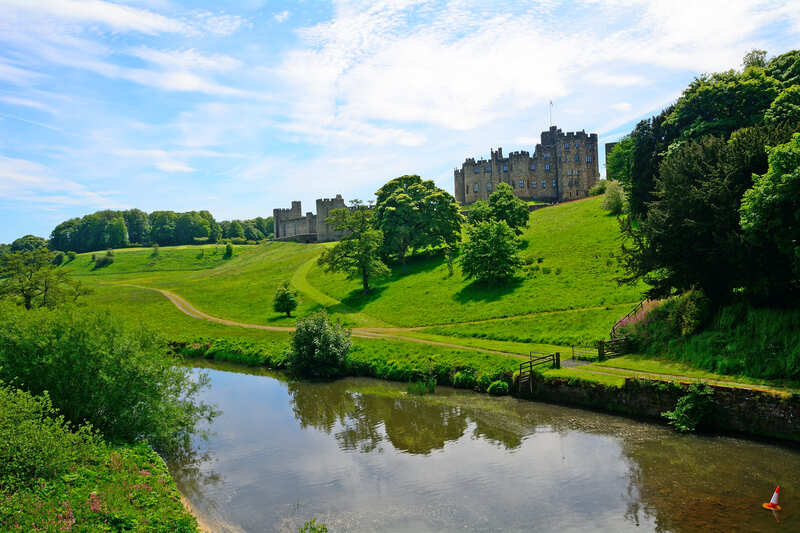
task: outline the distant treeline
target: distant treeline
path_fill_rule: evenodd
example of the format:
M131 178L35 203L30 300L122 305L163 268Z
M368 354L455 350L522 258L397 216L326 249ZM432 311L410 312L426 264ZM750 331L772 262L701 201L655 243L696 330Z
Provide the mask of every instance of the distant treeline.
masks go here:
M238 242L259 241L273 236L273 217L217 222L208 210L178 213L171 211L155 211L149 214L139 209L121 210L104 210L62 222L53 229L48 242L33 236L22 237L10 245L11 250L30 248L32 244L42 245L46 242L51 250L85 252L133 246L202 244L219 242L227 238Z

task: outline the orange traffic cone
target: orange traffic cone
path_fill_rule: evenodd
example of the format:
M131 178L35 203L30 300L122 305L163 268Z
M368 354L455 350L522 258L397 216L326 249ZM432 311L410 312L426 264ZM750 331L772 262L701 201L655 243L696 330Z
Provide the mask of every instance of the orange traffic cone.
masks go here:
M763 503L762 506L765 509L775 511L780 511L781 507L778 505L779 497L780 485L775 490L775 491L769 503Z

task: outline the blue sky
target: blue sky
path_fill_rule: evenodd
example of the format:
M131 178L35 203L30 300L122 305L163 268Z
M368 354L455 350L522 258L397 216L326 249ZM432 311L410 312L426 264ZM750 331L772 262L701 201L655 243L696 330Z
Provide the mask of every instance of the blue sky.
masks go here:
M523 2L395 0L184 2L173 0L0 0L0 243L28 233L46 236L59 221L105 208L210 210L217 219L262 217L298 198L311 211L314 198L336 195L369 200L384 181L402 174L418 173L452 192L452 172L465 158L487 156L491 147L531 150L548 123L548 101L554 101L553 120L561 129L598 132L602 143L620 138L638 121L672 102L697 74L739 67L743 55L752 48L767 49L771 56L800 46L800 5L795 1L685 1L586 0Z

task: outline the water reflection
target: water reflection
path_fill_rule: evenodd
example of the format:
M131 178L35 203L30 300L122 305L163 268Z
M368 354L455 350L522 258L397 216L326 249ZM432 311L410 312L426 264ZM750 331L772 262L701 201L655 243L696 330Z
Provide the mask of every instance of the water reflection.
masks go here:
M800 456L795 450L734 439L675 435L669 429L602 414L445 389L427 397L408 396L403 385L352 378L331 383L288 383L279 376L253 376L211 370L212 386L205 400L219 405L224 413L215 423L209 443L197 442L199 459L189 468L172 465L181 490L218 531L296 531L303 521L315 515L337 532L487 531L777 531L793 531L793 514L783 511L780 524L759 506L780 481L784 507L790 510L792 489L799 486Z

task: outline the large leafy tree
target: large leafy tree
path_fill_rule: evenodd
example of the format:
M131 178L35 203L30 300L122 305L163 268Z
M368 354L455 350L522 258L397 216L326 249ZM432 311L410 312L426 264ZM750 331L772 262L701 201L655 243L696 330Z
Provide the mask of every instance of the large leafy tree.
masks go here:
M521 263L517 253L520 247L520 243L513 231L504 220L489 220L467 227L468 239L463 246L463 251L459 258L463 273L466 279L472 279L491 285L503 282L513 277Z
M331 210L326 222L337 230L345 232L343 238L332 247L325 249L317 262L326 272L343 272L351 279L361 279L364 294L370 291L369 280L389 274L389 270L380 257L380 249L383 243L383 233L374 227L374 211L355 200L350 208L336 209Z
M740 210L742 227L748 241L756 246L773 248L776 254L771 256L776 259L770 267L770 275L773 282L780 280L787 284L783 287L775 287L784 294L795 294L800 288L800 133L795 133L789 142L769 149L769 167L767 172L756 177L753 187L744 193Z
M129 236L126 224L124 219L121 215L111 220L108 225L108 245L113 248L125 247L129 246Z
M31 309L35 307L53 307L69 299L76 299L79 295L88 293L77 283L70 279L66 271L52 264L52 253L42 247L29 251L13 252L5 254L0 259L0 296L9 297L21 304L27 309Z
M50 246L53 250L68 251L75 251L79 250L78 243L78 234L81 222L81 218L73 218L58 224L52 231L50 237Z
M491 213L493 219L505 221L508 225L517 235L521 234L526 226L529 219L530 211L527 204L514 194L513 188L508 183L499 183L489 199L489 206Z
M765 114L765 121L769 123L789 122L790 123L800 123L800 85L794 85L784 89L772 103Z
M635 144L633 137L627 136L618 142L608 156L606 171L608 181L619 181L625 188L630 188L632 181L633 152Z
M151 241L162 245L171 245L176 243L175 235L176 225L178 217L177 213L170 211L154 211L149 214Z
M142 244L149 244L149 240L150 224L148 216L144 211L137 209L131 209L122 212L128 232L128 236L131 243Z
M462 218L459 212L458 205L453 196L438 187L430 180L423 180L417 175L405 175L388 182L376 192L377 198L375 224L384 234L384 249L403 262L409 250L442 244L453 245L457 243L460 237Z
M177 244L189 244L193 243L195 238L203 239L209 237L210 225L209 221L196 212L187 212L179 215L175 224L175 240Z
M19 238L12 242L10 246L11 251L19 252L22 251L33 251L42 248L47 248L48 242L43 238L32 235L26 235Z

